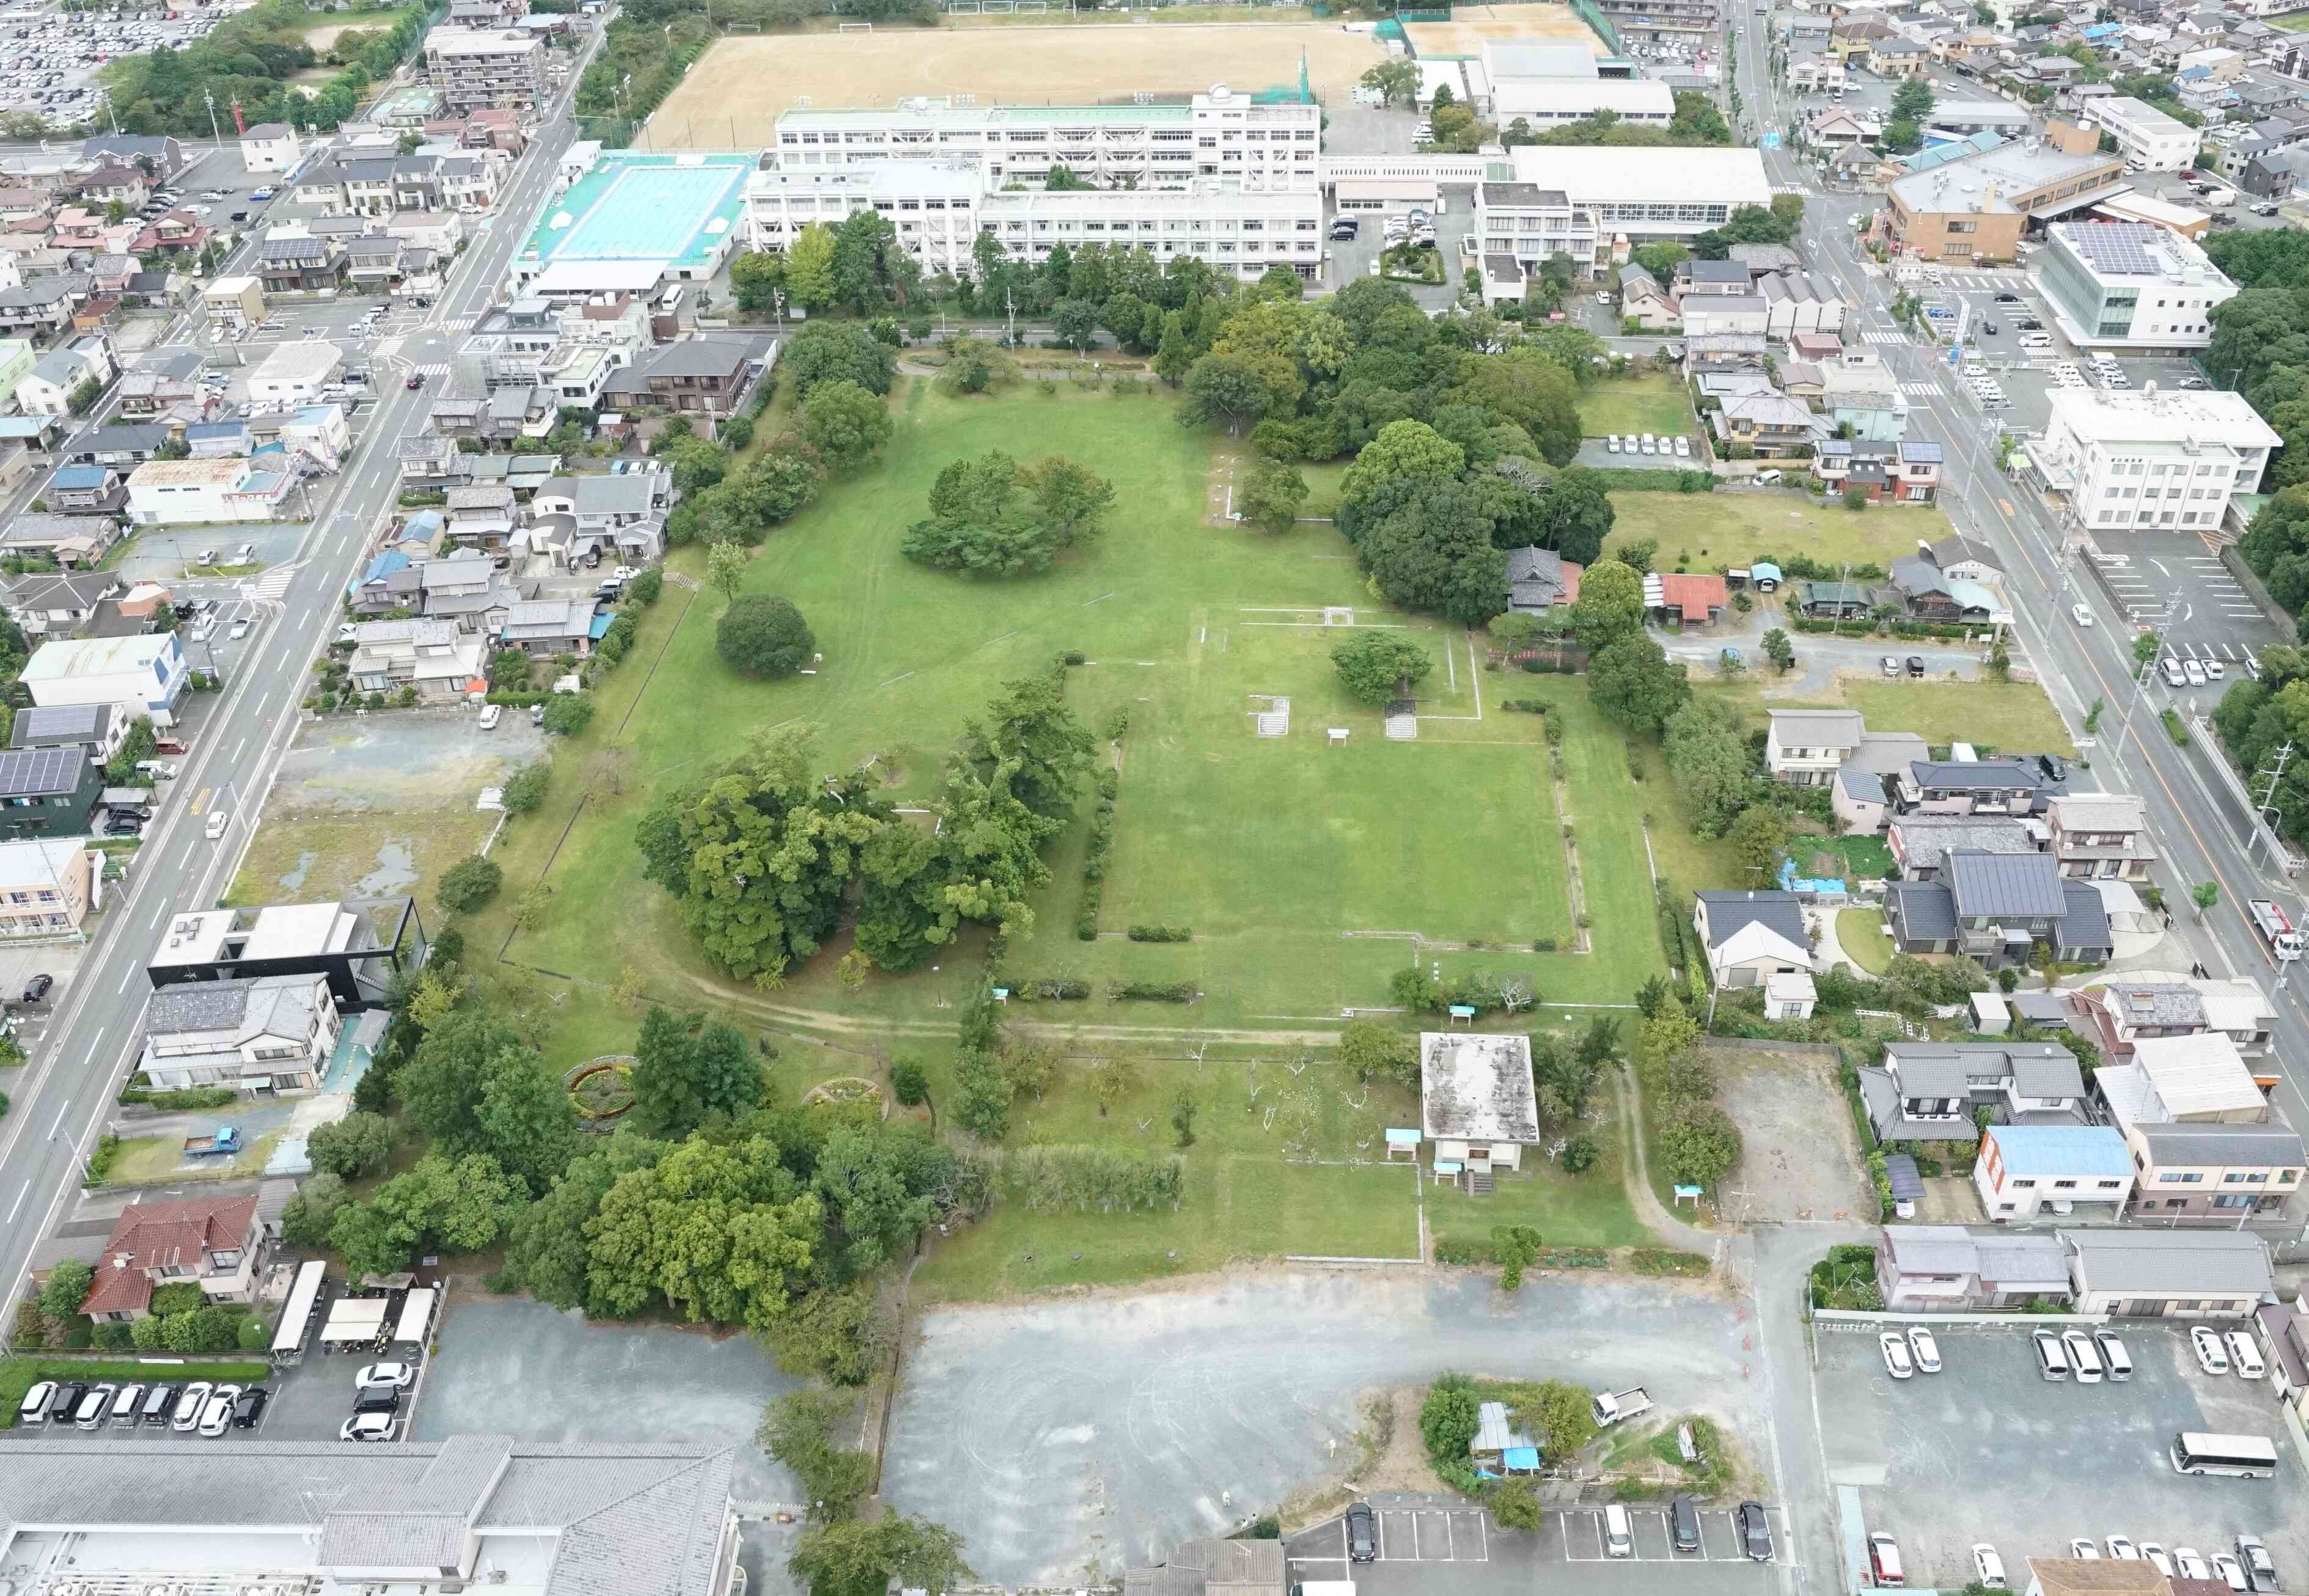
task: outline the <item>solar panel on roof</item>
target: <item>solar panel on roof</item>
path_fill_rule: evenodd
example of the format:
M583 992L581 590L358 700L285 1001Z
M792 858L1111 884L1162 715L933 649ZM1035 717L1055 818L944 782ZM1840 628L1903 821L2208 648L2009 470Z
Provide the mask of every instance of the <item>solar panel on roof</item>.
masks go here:
M0 753L0 797L36 796L70 790L77 784L81 769L88 758L84 751L77 747L46 747Z
M2103 223L2071 227L2069 230L2070 240L2097 270L2113 274L2133 275L2157 275L2161 265L2147 246L2153 235L2147 223Z

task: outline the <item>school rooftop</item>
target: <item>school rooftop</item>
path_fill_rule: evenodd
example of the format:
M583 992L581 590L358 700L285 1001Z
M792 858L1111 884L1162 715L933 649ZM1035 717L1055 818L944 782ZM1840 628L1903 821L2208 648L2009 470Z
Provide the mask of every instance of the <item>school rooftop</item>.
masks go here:
M743 204L743 187L758 158L748 152L652 152L604 151L572 186L545 204L516 263L532 272L562 264L651 263L664 272L692 275L724 251L735 237Z

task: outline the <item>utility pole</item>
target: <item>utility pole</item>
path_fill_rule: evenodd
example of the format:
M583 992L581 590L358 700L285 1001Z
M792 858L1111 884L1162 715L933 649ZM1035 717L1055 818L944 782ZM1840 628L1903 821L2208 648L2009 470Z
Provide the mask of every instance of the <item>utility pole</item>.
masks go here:
M1006 285L1006 306L1007 315L1007 341L1010 347L1016 348L1015 289Z
M203 99L212 121L212 141L221 145L221 142L212 91L203 88Z

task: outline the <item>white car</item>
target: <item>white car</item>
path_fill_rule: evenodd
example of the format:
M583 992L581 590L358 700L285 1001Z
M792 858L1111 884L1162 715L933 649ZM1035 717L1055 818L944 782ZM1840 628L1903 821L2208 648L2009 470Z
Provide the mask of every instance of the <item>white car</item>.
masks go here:
M2131 1540L2120 1535L2111 1535L2105 1540L2108 1556L2111 1559L2118 1561L2133 1561L2141 1560L2141 1553Z
M2226 1582L2233 1592L2244 1592L2250 1588L2241 1564L2232 1554L2226 1552L2214 1552L2210 1558L2217 1577Z
M1936 1374L1941 1371L1942 1366L1934 1338L1926 1327L1911 1325L1907 1333L1915 1365L1919 1370L1927 1374Z
M494 729L501 717L501 706L494 704L484 706L480 714L478 722L480 729L486 731Z
M404 1388L414 1382L416 1372L412 1365L395 1362L382 1362L361 1367L356 1377L356 1386Z
M1622 446L1621 438L1619 435L1607 435L1607 452L1613 453L1622 453Z
M208 1382L195 1382L186 1387L179 1398L169 1426L174 1432L184 1433L192 1431L199 1422L212 1388Z
M2175 1548L2173 1555L2178 1578L2201 1580L2213 1577L2210 1568L2202 1555L2195 1549L2185 1547Z
M1608 306L1612 302L1610 294L1606 291L1597 291L1595 296L1596 302L1599 305Z
M623 582L633 581L641 574L638 568L620 565L613 569L610 580Z
M399 1419L390 1412L357 1413L345 1420L340 1430L340 1440L346 1442L383 1443L393 1440L399 1430Z
M1906 1340L1898 1333L1887 1332L1880 1334L1880 1348L1886 1368L1892 1378L1901 1380L1910 1378L1915 1371Z
M2072 1538L2069 1544L2071 1558L2080 1560L2101 1560L2102 1555L2098 1547L2093 1540L2084 1538Z
M1691 457L1691 449L1689 438L1679 434L1673 440L1674 454L1681 459L1687 459Z
M237 641L246 637L252 630L253 621L247 618L243 618L235 622L229 634L229 640Z
M2205 686L2208 678L2203 666L2197 660L2192 659L2182 661L2182 667L2185 680L2192 686Z
M225 1384L215 1386L202 1411L197 1427L199 1435L209 1439L225 1436L231 1427L234 1402L241 1389L236 1385Z
M2175 1570L2169 1556L2160 1543L2152 1541L2140 1543L2140 1557L2158 1569L2159 1573L2168 1579L2174 1576Z
M2071 614L2075 624L2081 628L2089 628L2095 625L2094 616L2088 607L2081 601L2072 606Z
M2218 1333L2205 1325L2192 1327L2190 1335L2191 1343L2202 1370L2210 1376L2228 1373L2229 1363L2223 1340Z
M2226 1337L2233 1365L2239 1376L2247 1379L2260 1379L2266 1374L2266 1367L2257 1346L2250 1333L2243 1331L2230 1331Z
M1972 1545L1971 1555L1976 1573L1976 1583L1988 1589L2002 1591L2010 1589L2009 1581L1999 1554L1991 1544L1984 1542Z

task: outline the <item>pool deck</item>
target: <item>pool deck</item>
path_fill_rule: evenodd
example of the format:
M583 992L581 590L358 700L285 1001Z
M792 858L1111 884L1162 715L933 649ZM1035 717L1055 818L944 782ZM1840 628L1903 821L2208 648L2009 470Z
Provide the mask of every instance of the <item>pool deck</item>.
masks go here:
M662 260L673 267L701 263L741 224L744 183L755 167L757 157L742 152L668 152L605 151L584 177L545 204L521 253L522 261L547 265L565 261Z

